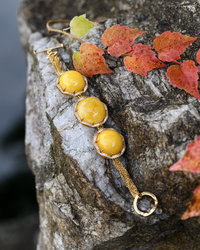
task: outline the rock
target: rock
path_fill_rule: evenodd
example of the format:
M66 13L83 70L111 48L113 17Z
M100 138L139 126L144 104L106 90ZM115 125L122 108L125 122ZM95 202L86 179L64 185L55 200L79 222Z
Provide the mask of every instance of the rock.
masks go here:
M74 102L72 98L64 96L56 89L56 74L45 53L34 56L32 50L40 50L64 43L65 49L59 50L59 55L67 69L73 69L71 57L73 52L78 51L80 43L62 35L52 34L48 35L45 26L47 19L68 19L80 14L87 13L90 20L96 20L101 24L92 29L84 40L101 46L100 37L105 29L117 23L147 31L146 35L136 40L151 46L155 36L167 30L176 31L192 36L199 36L199 15L200 7L198 1L163 1L159 0L133 1L90 1L69 1L59 0L54 2L49 0L39 1L22 0L19 12L19 26L22 43L26 53L28 68L26 109L26 150L28 162L36 178L36 186L38 202L40 207L40 236L37 249L121 249L198 249L200 223L198 217L185 221L181 221L180 217L189 204L194 188L199 182L199 176L181 172L170 172L169 168L184 152L186 145L199 135L200 117L200 108L199 101L182 90L173 87L166 78L166 69L158 69L150 72L146 78L131 73L126 70L121 59L107 58L109 66L114 70L114 74L99 75L89 79L89 88L87 95L93 95L100 98L108 106L109 116L106 126L116 128L125 138L127 148L125 153L121 159L131 176L139 191L149 191L155 194L159 200L158 209L149 217L142 217L136 214L132 207L133 199L111 161L103 159L95 151L92 144L93 135L95 130L81 125L74 117L72 107ZM183 55L184 59L193 59L199 43L194 42Z

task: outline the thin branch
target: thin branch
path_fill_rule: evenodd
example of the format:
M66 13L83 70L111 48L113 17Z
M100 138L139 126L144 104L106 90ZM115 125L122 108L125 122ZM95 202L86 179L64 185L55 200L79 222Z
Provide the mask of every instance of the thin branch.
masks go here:
M83 39L78 38L63 30L62 30L51 28L51 24L52 25L56 23L70 23L70 20L49 20L46 24L46 25L48 32L55 32L63 34L67 36L80 42L80 43L84 43L86 41L81 40Z

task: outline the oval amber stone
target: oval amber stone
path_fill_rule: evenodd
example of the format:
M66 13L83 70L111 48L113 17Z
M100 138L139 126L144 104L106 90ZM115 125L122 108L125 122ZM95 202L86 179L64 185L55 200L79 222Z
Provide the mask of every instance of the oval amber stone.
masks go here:
M79 92L84 90L86 83L84 78L79 72L72 70L68 70L70 71L65 71L59 78L58 84L62 90L64 92L68 92L72 94L75 94Z
M96 97L86 97L84 98L79 100L77 104L76 103L75 114L79 121L85 125L89 125L98 126L102 124L106 121L107 115L107 110L106 105L102 102Z
M104 129L98 133L96 139L95 145L98 147L100 152L106 154L106 155L111 156L117 155L123 153L122 151L124 147L124 143L121 134L116 131L117 130L111 129Z

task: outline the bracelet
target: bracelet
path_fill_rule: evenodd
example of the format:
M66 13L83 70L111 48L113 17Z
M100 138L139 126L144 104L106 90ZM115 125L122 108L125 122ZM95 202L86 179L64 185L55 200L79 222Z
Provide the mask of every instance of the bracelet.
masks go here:
M122 179L126 186L129 190L134 199L133 207L137 214L144 216L149 216L156 210L158 203L157 197L153 194L149 192L139 192L128 172L120 160L120 156L124 153L125 149L125 144L123 136L114 129L112 128L104 128L103 125L108 118L108 111L107 106L96 97L92 96L84 96L83 94L87 91L88 87L88 82L86 77L82 75L77 71L73 70L64 71L62 63L58 57L58 53L53 51L64 47L62 43L60 46L54 47L39 51L34 51L35 55L42 52L47 52L48 58L51 62L58 77L57 76L56 86L61 93L67 96L73 97L77 97L78 99L75 103L73 108L73 112L76 119L82 124L89 127L96 128L97 130L93 138L93 144L95 149L98 154L107 159L111 159L114 165L119 172ZM138 207L138 201L144 196L148 196L152 198L153 202L153 206L147 212L141 211ZM62 22L62 20L58 20L56 21L50 21L46 24L49 30L50 24L57 22ZM62 31L60 33L66 34L68 32ZM78 38L75 39L81 42L83 41ZM59 30L51 29L51 30L56 32ZM71 34L70 36L74 38Z

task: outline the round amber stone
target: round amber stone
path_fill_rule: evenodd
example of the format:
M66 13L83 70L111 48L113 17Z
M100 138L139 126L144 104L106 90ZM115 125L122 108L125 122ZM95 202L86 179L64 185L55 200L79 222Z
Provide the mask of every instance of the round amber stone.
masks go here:
M59 78L58 84L62 90L64 92L68 92L74 95L75 94L84 90L86 83L84 78L79 72L72 70L68 70L70 71L65 71Z
M109 156L112 156L117 155L122 153L124 146L123 138L116 130L112 129L103 129L103 130L99 132L96 138L96 142L95 143L101 153L103 153Z
M106 105L97 98L95 97L87 97L85 98L84 98L79 101L78 102L75 109L75 114L80 121L85 125L100 125L104 123L106 121L107 113Z

